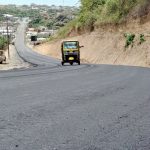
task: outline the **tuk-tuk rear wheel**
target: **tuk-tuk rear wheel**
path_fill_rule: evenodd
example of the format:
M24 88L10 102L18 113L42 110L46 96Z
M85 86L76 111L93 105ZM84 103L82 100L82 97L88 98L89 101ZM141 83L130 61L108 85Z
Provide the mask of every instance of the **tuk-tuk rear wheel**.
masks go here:
M73 65L73 62L70 62L70 65Z
M64 62L61 62L62 66L64 65Z

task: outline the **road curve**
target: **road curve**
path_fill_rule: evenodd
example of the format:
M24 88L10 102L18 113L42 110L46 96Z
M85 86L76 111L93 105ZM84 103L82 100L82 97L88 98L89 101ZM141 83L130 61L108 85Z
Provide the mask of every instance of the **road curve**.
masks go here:
M38 67L13 71L6 71L0 72L0 150L149 150L150 148L150 75L150 70L146 68L118 66L104 65L92 65L70 66L62 67L58 65L59 61L35 53L25 47L21 38L17 38L16 45L19 50L20 55L26 60L34 64L38 64ZM21 35L18 37L24 37L20 27L19 31Z
M27 24L26 22L22 22L19 26L17 32L15 44L17 51L21 58L22 58L26 61L29 62L34 65L43 66L59 66L57 65L61 63L57 60L53 58L51 58L47 56L41 55L33 51L29 48L25 46L25 34L26 24Z

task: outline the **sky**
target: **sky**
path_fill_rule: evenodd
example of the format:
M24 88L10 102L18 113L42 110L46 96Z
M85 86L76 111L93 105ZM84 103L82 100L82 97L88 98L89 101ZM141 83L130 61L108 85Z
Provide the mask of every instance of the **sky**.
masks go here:
M40 4L55 5L60 6L58 5L73 6L79 6L79 1L81 0L0 0L0 4L4 5L7 4L14 4L21 5L25 4L30 5L31 3Z

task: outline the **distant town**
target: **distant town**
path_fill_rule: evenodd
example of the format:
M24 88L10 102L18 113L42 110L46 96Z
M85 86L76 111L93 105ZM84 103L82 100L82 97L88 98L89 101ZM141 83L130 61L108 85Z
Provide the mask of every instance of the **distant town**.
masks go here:
M9 42L13 41L17 27L20 21L24 18L28 18L28 23L29 21L28 27L26 33L28 40L32 37L30 36L35 36L36 34L38 41L42 41L48 38L52 35L53 35L62 27L67 23L73 19L75 18L79 11L79 8L74 6L59 6L51 5L53 6L43 5L32 4L30 5L15 5L12 4L8 5L0 5L0 35L2 40L2 37L8 39L9 36ZM4 48L6 44L0 47L0 50Z

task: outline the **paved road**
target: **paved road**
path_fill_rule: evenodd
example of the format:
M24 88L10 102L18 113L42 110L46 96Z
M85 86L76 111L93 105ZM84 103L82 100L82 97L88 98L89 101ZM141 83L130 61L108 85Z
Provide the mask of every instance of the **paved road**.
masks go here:
M31 63L36 65L38 64L40 66L58 66L58 61L56 59L50 58L47 56L43 56L31 50L31 49L24 46L25 41L24 30L26 27L26 22L23 23L22 22L17 31L17 35L20 35L16 37L16 42L15 44L19 54L24 60Z
M59 61L54 60L47 58L46 62L39 66L25 70L10 71L0 72L0 150L149 150L150 148L150 70L146 68L100 65L63 66L63 67L59 66ZM24 54L22 56L31 61L37 61L33 63L39 63L38 60L42 58L25 47L20 40L17 47L22 50Z

